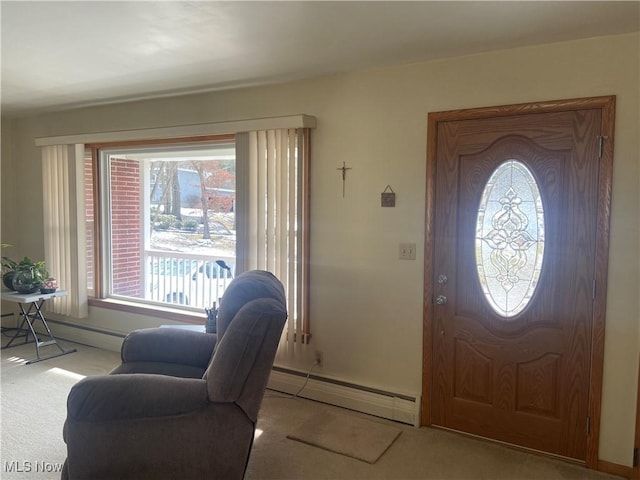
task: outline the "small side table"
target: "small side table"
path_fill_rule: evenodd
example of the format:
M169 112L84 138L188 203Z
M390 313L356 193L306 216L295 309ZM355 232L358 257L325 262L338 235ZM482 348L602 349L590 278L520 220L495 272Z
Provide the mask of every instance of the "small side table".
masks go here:
M9 348L30 343L29 337L32 336L35 344L36 352L36 358L32 360L27 361L26 365L72 353L77 351L77 349L66 350L62 348L52 334L45 318L42 313L42 307L47 300L68 295L68 292L64 290L57 290L56 292L47 294L38 293L28 294L20 294L15 292L3 291L0 296L2 300L18 303L22 320L14 335L6 345L2 347L3 350ZM34 328L35 324L39 320L41 321L49 338L48 340L41 341ZM55 345L59 350L59 352L44 356L40 356L40 347ZM13 343L19 338L24 338L24 342Z

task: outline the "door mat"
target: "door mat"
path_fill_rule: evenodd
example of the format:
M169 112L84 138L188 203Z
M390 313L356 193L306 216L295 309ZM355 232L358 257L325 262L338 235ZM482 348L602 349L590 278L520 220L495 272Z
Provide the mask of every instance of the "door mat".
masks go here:
M373 464L383 455L400 434L401 430L392 426L382 424L358 417L324 412L314 415L295 430L288 438L333 452L361 460Z

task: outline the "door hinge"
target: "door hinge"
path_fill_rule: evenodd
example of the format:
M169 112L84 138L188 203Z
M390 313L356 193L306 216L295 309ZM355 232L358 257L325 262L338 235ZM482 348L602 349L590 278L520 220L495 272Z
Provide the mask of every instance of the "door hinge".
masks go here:
M586 418L586 432L588 436L590 433L590 418L588 415Z
M637 467L638 465L638 457L639 453L638 448L634 448L633 451L633 458L632 465L633 467Z
M596 296L596 280L594 279L592 283L592 299L595 300Z
M598 147L599 153L598 158L601 158L603 154L604 148L604 141L610 137L607 136L599 135L598 138Z

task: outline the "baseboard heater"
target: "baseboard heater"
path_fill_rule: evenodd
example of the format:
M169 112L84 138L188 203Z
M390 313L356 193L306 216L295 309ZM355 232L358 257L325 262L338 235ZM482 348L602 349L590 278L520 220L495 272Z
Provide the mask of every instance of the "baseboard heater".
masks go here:
M113 351L120 351L123 339L126 337L126 333L115 332L86 325L81 325L60 320L47 318L47 322L53 331L53 333L57 339L70 341L82 344ZM38 324L41 330L42 325Z
M420 409L421 401L420 396L414 396L390 392L316 375L309 375L308 382L298 396L384 418L415 426L420 426ZM269 389L290 394L296 394L308 379L306 373L278 366L274 366L268 384Z

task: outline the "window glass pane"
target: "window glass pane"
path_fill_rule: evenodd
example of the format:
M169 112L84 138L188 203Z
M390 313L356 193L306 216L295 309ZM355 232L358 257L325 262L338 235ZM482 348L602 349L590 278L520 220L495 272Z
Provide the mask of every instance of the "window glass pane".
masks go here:
M531 172L521 161L509 160L500 165L491 176L483 191L477 217L475 249L478 276L485 298L494 311L504 317L512 317L524 310L535 290L538 282L544 254L544 213L539 189Z
M201 310L218 301L230 281L235 268L236 234L235 201L235 148L233 143L222 144L107 150L103 152L103 161L108 162L108 180L105 186L109 194L105 228L108 256L105 260L110 296L121 297L147 302L179 305L185 308ZM218 262L229 267L223 269Z

